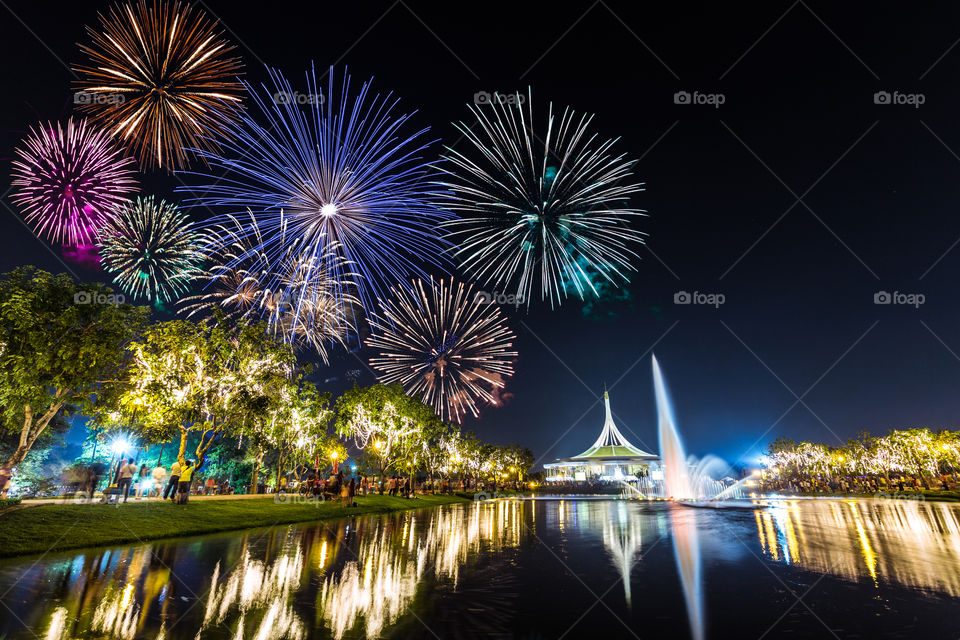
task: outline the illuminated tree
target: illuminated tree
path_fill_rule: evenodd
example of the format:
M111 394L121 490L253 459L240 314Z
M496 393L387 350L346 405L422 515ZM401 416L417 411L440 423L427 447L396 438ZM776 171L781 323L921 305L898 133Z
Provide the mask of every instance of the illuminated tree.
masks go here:
M405 395L400 384L387 386L379 384L364 388L355 388L343 394L336 402L336 416L335 431L342 436L353 438L354 444L368 455L374 467L382 478L386 471L399 468L399 463L409 461L410 449L419 446L423 404Z
M293 355L288 346L278 342L265 333L262 326L230 325L221 321L194 323L181 319L152 325L131 348L133 359L130 371L130 384L120 403L128 415L138 411L142 412L143 427L148 439L179 437L178 460L185 465L188 438L193 433L200 433L196 453L197 465L202 465L206 452L217 437L226 433L240 433L260 415L268 410L277 388L292 373Z
M938 455L936 451L934 436L928 429L920 429L916 428L907 430L892 430L885 439L889 442L891 448L897 451L904 467L916 472L925 488L930 488L925 474L935 475L937 471Z

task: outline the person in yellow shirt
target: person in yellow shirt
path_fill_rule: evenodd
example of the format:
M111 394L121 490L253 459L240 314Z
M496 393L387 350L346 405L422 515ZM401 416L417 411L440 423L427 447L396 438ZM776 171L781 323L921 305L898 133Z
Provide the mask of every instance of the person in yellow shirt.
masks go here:
M195 464L193 460L188 460L186 466L181 469L178 485L178 504L185 504L188 502L189 494L192 482L192 475L196 468Z

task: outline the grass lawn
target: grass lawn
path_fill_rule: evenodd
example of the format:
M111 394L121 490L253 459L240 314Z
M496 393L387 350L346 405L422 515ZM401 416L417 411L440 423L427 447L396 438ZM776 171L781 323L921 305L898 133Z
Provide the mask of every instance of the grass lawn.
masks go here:
M467 498L455 496L423 496L413 499L376 495L356 498L359 507L345 507L333 502L306 502L290 496L286 502L275 502L273 497L233 500L196 500L184 505L175 505L168 501L133 502L119 505L84 504L46 504L11 510L0 514L0 557L5 557L95 546L119 544L206 533L381 513L455 503L469 502Z

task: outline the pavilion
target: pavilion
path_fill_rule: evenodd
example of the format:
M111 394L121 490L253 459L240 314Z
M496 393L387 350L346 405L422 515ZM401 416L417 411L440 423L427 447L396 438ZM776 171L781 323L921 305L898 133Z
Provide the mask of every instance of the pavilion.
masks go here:
M567 482L598 481L603 482L636 481L642 478L653 480L662 479L661 460L659 456L642 450L629 443L619 430L613 420L608 392L604 390L604 399L606 415L601 434L591 447L579 455L544 464L547 474L546 481L551 482Z

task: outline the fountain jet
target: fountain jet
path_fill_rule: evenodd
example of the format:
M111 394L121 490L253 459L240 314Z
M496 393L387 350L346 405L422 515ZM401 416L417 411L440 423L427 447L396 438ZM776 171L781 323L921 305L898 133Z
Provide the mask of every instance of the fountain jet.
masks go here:
M656 356L651 356L658 418L658 430L659 444L664 474L665 496L676 500L688 500L696 498L689 475L686 455L678 432L668 391Z

